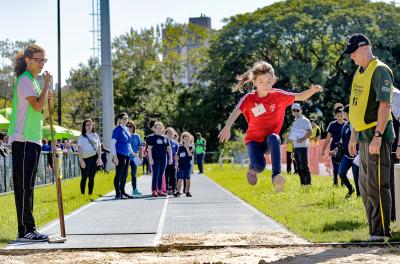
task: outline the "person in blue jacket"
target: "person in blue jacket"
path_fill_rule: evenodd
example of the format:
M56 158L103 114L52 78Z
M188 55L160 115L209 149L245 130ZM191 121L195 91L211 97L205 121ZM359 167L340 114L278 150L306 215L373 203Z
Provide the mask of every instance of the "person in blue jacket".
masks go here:
M117 115L118 123L119 125L113 130L112 137L111 151L113 155L112 161L116 166L116 172L114 180L115 194L116 192L115 198L118 199L131 198L133 197L125 192L125 187L128 170L130 159L130 155L133 155L133 151L130 144L130 132L126 126L129 120L129 117L127 113L124 112Z

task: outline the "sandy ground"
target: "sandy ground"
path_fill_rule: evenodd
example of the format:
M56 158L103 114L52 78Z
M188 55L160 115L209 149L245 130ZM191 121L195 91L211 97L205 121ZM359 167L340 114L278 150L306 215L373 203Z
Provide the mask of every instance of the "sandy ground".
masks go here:
M97 251L56 251L41 253L35 252L23 255L17 253L9 254L12 252L0 254L0 264L19 264L23 263L36 264L74 263L81 264L97 263L102 264L115 263L138 263L142 264L153 263L205 263L300 263L361 263L366 264L371 263L400 263L400 248L352 247L346 248L320 247L313 246L297 236L286 233L263 233L241 234L222 234L207 233L203 234L189 234L162 236L161 244L173 249L164 252L136 252L126 253L114 251L101 252ZM201 249L192 250L178 250L183 246L193 246ZM200 248L216 245L225 247L219 248ZM282 245L272 249L267 245ZM290 244L299 246L283 246Z
M115 263L139 263L143 264L152 263L172 263L176 264L185 263L242 263L296 263L300 264L311 263L362 263L366 264L373 263L400 263L400 249L376 248L342 248L320 247L299 247L269 248L256 247L250 248L243 248L227 247L222 249L182 251L173 250L165 253L158 252L132 253L104 252L89 251L77 252L67 252L57 251L49 253L37 253L21 256L14 256L0 255L0 262L6 264L35 263L44 263L48 264L59 263L77 263L81 264L98 263L102 264Z

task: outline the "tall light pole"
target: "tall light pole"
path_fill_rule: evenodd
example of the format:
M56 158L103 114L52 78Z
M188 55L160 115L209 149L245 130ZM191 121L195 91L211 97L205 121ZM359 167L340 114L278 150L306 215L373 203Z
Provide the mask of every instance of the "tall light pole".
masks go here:
M112 68L111 45L110 21L109 0L101 0L100 8L101 28L101 59L102 81L102 98L103 134L103 143L106 148L111 149L111 144L112 130L114 126L114 100L113 89Z
M62 122L61 115L61 69L61 47L60 34L61 36L60 27L60 0L57 0L57 32L58 52L58 80L57 84L58 98L58 106L57 113L58 119L58 123L61 127Z

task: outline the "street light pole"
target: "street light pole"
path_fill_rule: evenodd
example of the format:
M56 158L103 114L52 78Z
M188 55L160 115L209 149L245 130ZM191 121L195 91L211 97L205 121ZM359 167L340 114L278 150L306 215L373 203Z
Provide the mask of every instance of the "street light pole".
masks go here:
M61 127L62 122L61 115L61 44L60 37L61 33L60 28L60 0L57 0L57 32L58 52L58 80L57 84L58 98L58 107L57 111L58 119L58 123Z

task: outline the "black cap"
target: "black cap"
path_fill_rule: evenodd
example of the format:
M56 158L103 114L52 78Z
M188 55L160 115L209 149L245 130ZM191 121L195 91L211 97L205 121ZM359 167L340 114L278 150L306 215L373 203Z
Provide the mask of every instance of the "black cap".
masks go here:
M350 54L357 50L358 48L359 47L368 45L372 45L370 41L365 35L357 33L350 37L350 38L346 47L342 54Z

